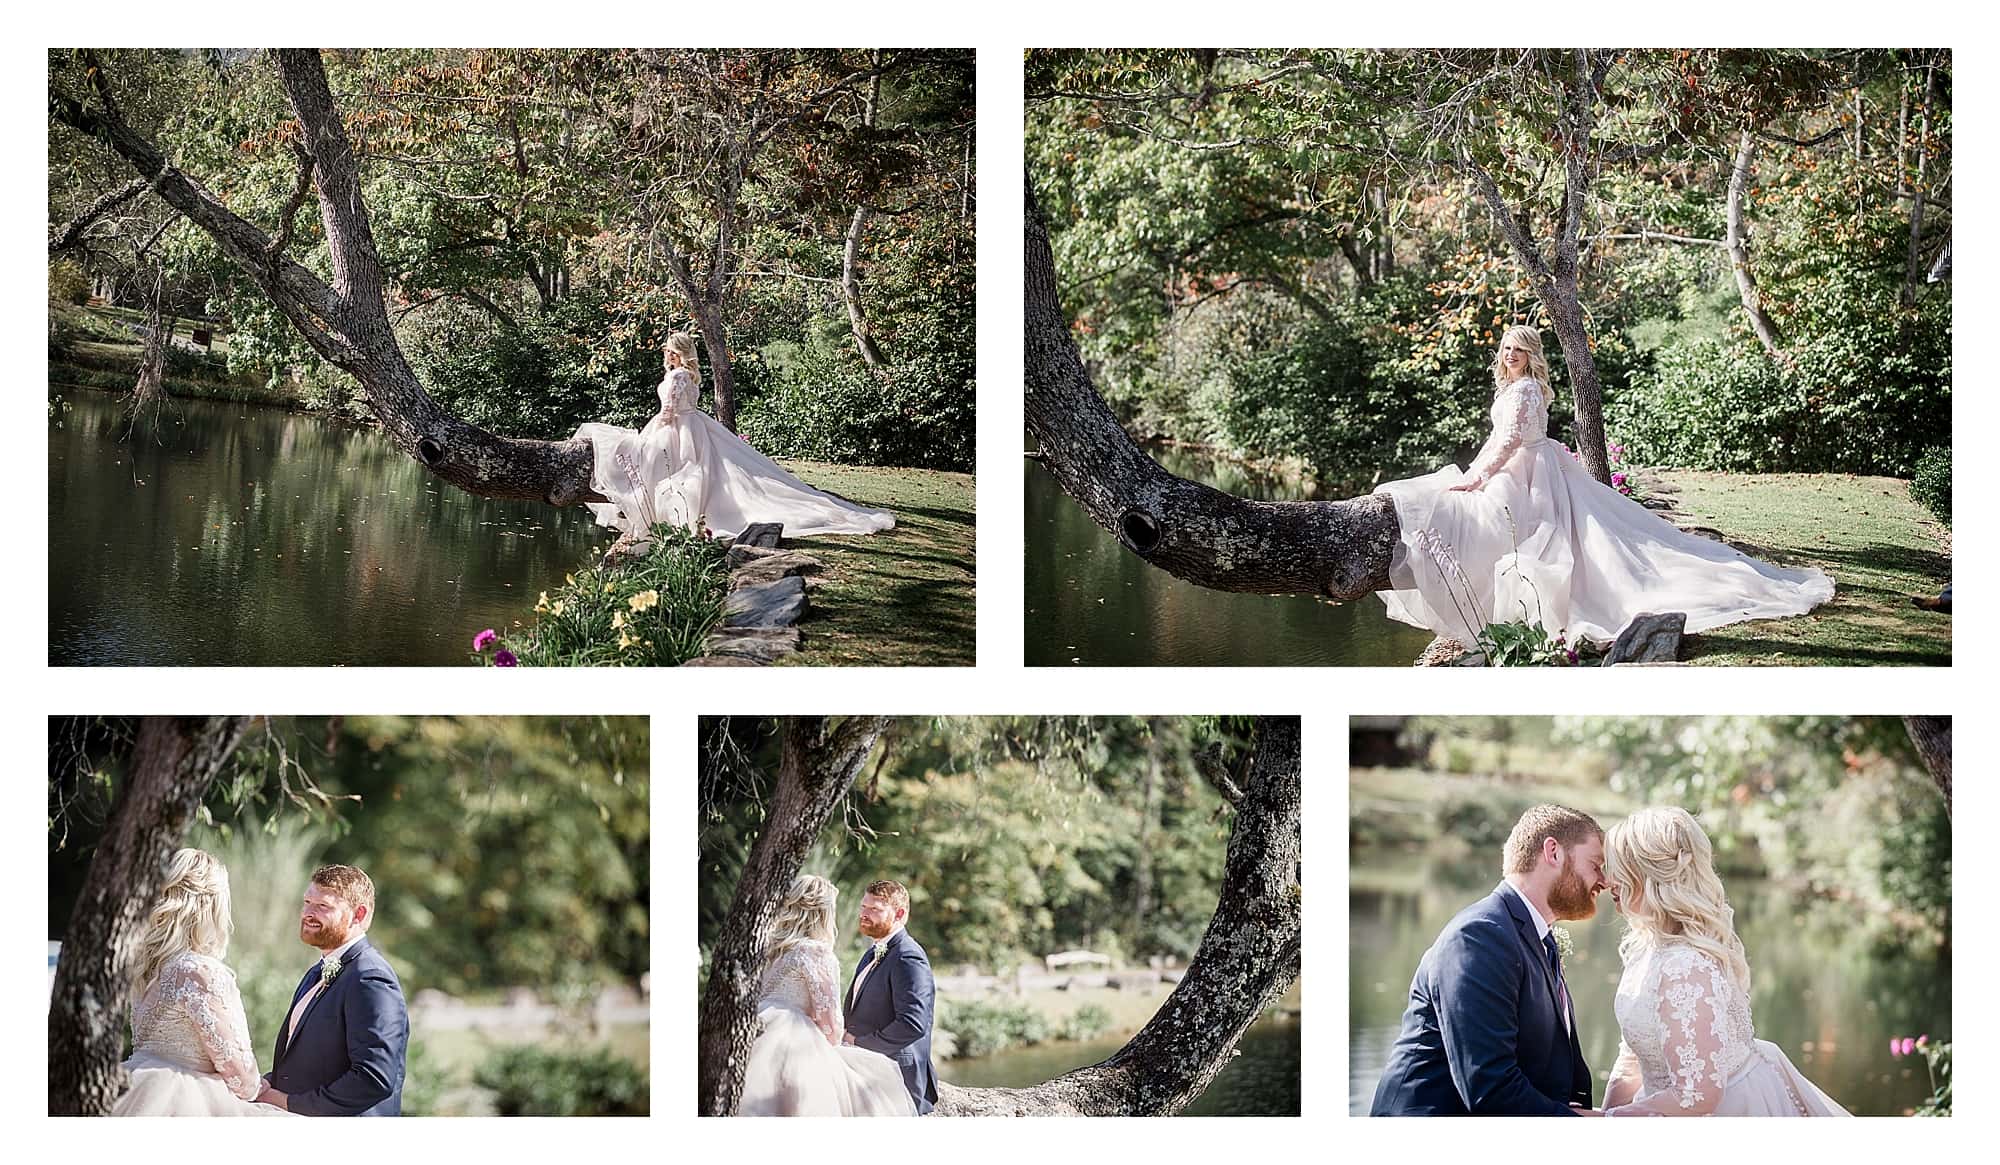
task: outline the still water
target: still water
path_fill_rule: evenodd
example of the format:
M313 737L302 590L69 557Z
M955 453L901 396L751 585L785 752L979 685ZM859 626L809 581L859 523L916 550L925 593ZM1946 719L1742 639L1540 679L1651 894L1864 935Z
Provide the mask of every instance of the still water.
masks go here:
M376 432L273 408L195 400L170 400L157 424L127 434L120 394L80 389L52 389L49 428L49 664L54 665L436 665L466 663L473 633L526 618L539 591L558 585L600 540L585 511L476 498L433 478Z
M1333 604L1302 596L1264 596L1219 592L1184 582L1144 563L1094 523L1038 462L1026 463L1025 655L1029 666L1283 666L1287 665L1408 666L1431 641L1431 634L1387 619L1381 600L1371 596L1350 604ZM1265 500L1297 500L1313 496L1311 484L1264 475L1183 449L1149 449L1168 472L1241 496Z
M1845 907L1801 903L1795 895L1758 880L1739 876L1724 879L1753 971L1753 1019L1758 1037L1778 1044L1806 1076L1855 1115L1901 1115L1929 1097L1931 1089L1921 1057L1893 1059L1887 1050L1891 1036L1948 1037L1952 1030L1950 954L1907 946L1894 933L1860 924ZM1357 849L1350 880L1350 1112L1366 1113L1398 1028L1410 980L1418 961L1449 919L1497 885L1497 858L1472 863ZM1616 1057L1618 1034L1612 1006L1620 968L1616 949L1622 926L1606 894L1594 921L1568 924L1577 951L1566 967L1586 1059L1596 1078L1594 1096L1601 1098L1605 1076Z
M1301 1020L1294 1018L1266 1018L1250 1026L1238 1044L1239 1054L1217 1075L1203 1095L1179 1115L1202 1116L1301 1115ZM948 1061L941 1068L944 1078L962 1087L1022 1087L1045 1082L1073 1069L1101 1062L1119 1050L1129 1039L1129 1034L1087 1041L1056 1042L1007 1050L989 1056Z

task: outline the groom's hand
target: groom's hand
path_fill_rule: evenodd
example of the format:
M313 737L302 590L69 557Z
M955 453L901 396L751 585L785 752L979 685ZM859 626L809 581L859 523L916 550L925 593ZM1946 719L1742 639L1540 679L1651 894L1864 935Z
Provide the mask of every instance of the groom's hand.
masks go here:
M284 1110L289 1111L287 1095L272 1088L266 1078L264 1086L256 1099L257 1103L269 1104Z
M1571 1107L1572 1115L1583 1117L1601 1117L1605 1115L1601 1110L1572 1104Z
M854 1038L851 1033L844 1033L842 1041L843 1045L848 1046L857 1046Z

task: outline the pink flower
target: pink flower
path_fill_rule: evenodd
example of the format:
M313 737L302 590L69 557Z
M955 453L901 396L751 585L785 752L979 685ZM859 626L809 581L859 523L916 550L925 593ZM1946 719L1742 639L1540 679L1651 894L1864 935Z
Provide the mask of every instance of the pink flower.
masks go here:
M488 628L480 631L473 639L472 645L473 651L482 651L497 640L498 636L494 629Z
M1924 1034L1917 1037L1915 1046L1920 1049L1927 1047L1928 1043L1928 1035Z
M1901 1055L1910 1055L1914 1053L1916 1046L1916 1042L1914 1038L1908 1037L1903 1037L1900 1042Z
M495 653L493 662L496 667L514 667L518 665L518 658L509 650L502 648Z
M1573 666L1579 662L1579 655L1577 651L1573 649L1568 649L1566 654L1569 664Z
M1901 1057L1901 1040L1896 1037L1892 1037L1889 1041L1889 1047L1892 1057Z
M1611 481L1614 486L1621 487L1625 485L1627 480L1627 475L1622 472L1614 472L1611 476Z

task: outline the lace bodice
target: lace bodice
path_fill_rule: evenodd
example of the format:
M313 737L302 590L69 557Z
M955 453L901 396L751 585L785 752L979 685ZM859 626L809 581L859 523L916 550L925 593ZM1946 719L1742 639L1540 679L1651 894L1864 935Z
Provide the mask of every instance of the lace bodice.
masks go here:
M838 984L839 966L831 945L817 942L802 942L785 950L765 968L759 987L759 1007L782 1006L802 1012L824 1033L831 1044L840 1045L844 1031Z
M247 1030L247 1023L234 975L219 959L185 951L165 961L156 979L133 1005L131 1019L134 1049L195 1071L212 1073L222 1078L234 1095L252 1101L260 1090L260 1078Z
M664 377L657 390L661 405L659 416L665 420L672 420L684 414L698 409L700 390L699 381L692 372L684 368L675 368Z
M1623 1038L1620 1060L1636 1059L1642 1079L1636 1101L1615 1111L1696 1115L1712 1112L1721 1099L1723 1088L1753 1054L1755 1038L1749 999L1714 958L1684 943L1670 942L1646 948L1625 970L1616 993L1615 1010Z
M1514 453L1526 444L1548 438L1548 403L1546 388L1532 378L1522 377L1497 391L1490 412L1492 432L1468 471L1468 477L1482 484L1505 466Z

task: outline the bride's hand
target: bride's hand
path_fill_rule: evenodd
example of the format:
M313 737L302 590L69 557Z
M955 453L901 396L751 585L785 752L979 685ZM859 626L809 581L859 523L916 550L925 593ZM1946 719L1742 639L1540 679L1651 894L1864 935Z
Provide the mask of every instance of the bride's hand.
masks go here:
M1467 478L1459 482L1447 487L1445 492L1478 492L1481 488L1484 482L1473 478Z

